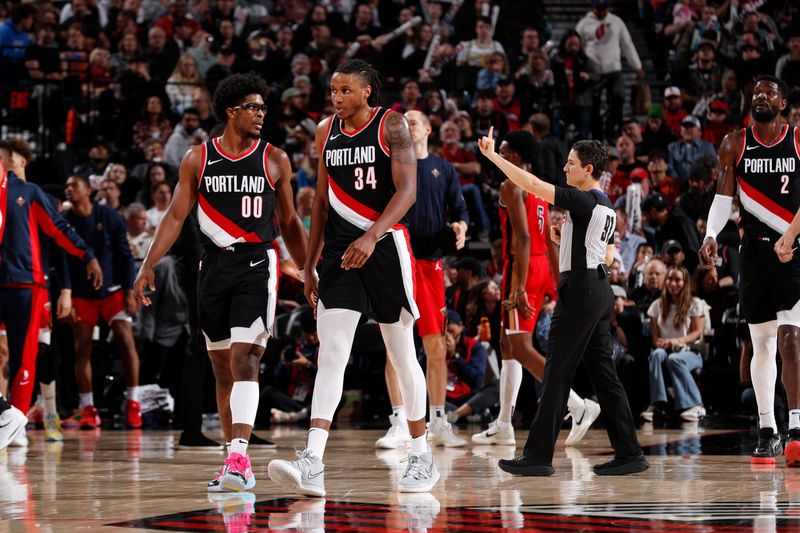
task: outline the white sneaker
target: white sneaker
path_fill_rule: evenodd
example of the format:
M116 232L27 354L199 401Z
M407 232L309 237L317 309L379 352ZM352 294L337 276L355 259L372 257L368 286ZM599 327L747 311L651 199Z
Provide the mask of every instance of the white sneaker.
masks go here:
M698 421L706 415L706 411L704 407L700 405L694 406L681 412L680 415L681 419L686 421L693 422Z
M427 452L420 455L409 454L406 460L408 464L405 471L402 476L398 488L399 492L407 492L412 493L429 492L441 477L433 461L432 452L429 446Z
M17 434L14 438L10 443L9 446L12 447L26 448L29 444L29 440L27 436L27 432L26 427L23 427Z
M565 446L573 446L580 442L585 436L589 428L599 415L601 411L599 404L589 399L584 399L584 408L580 414L569 411L567 417L572 417L572 427L568 436L565 442Z
M8 447L11 442L15 440L21 431L24 435L26 425L28 421L27 416L15 407L11 406L10 408L0 413L0 450ZM27 437L24 438L27 442Z
M451 424L443 420L441 421L434 421L429 424L428 431L429 438L428 441L431 446L458 447L466 446L467 441L454 433Z
M407 424L393 423L384 436L380 437L375 443L375 448L392 449L409 445L411 441L411 436L408 429Z
M646 422L653 422L655 408L652 404L651 405L647 407L647 409L640 414L640 418L644 420Z
M324 465L320 459L313 454L310 450L306 449L297 453L297 460L292 461L286 460L272 460L268 466L269 478L285 489L294 489L304 495L320 497L325 497L324 476Z
M516 445L514 431L513 427L509 424L502 429L499 428L498 421L494 420L490 425L488 429L472 436L472 440L473 444L486 445L508 445L506 446Z
M325 510L326 500L321 498L316 499L298 500L290 504L286 507L285 512L271 512L269 515L269 521L268 525L270 530L292 530L301 531L305 533L325 533Z
M412 531L426 531L434 527L435 522L441 508L439 500L432 494L428 492L418 493L401 493L398 494L398 502L403 513L406 519L405 529Z

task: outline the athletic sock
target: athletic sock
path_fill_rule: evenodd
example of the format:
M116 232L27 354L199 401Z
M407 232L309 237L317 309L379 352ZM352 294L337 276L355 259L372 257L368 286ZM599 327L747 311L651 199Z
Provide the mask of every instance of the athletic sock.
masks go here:
M433 422L442 423L446 422L445 408L444 405L430 405L430 420L433 424Z
M764 428L768 427L772 428L777 433L777 425L773 410L768 412L764 413L759 412L759 428ZM791 411L790 413L790 424L791 422Z
M800 428L800 409L794 409L789 411L789 429L793 429Z
M93 399L93 392L87 393L79 393L79 397L80 407L83 408L89 405L94 406Z
M233 438L230 444L230 449L229 456L235 453L239 453L240 455L245 456L247 451L248 441L244 439L240 438Z
M412 437L411 442L411 446L410 451L411 455L421 455L427 452L428 448L426 434L423 433L423 435L416 437Z
M140 402L140 386L133 386L131 387L127 387L126 391L127 393L127 399L131 401Z
M313 454L321 460L323 459L329 433L328 431L321 428L315 428L310 428L308 434L307 449L311 450Z
M39 383L42 394L43 404L45 414L57 414L56 397L56 382L54 381L48 384Z
M584 399L582 398L570 388L567 404L570 412L575 413L581 412L585 405Z
M407 425L407 420L404 405L397 406L392 406L392 415L390 415L390 422L394 425L399 425L403 426Z

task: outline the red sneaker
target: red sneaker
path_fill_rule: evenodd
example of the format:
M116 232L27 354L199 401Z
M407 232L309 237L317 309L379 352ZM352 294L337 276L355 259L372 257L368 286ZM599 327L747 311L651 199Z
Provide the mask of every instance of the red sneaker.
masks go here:
M80 421L80 428L82 429L89 430L98 428L101 424L101 420L97 411L93 405L86 405L83 409L81 414Z
M140 403L132 400L127 400L126 405L126 427L132 429L142 428L142 420Z

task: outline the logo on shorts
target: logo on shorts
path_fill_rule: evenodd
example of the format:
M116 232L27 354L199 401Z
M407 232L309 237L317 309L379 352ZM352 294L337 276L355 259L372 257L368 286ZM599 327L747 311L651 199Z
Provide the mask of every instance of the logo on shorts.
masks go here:
M440 174L439 170L434 168L432 171L432 175L435 177L438 177Z
M17 205L21 207L25 204L25 199L21 196L19 196L16 201Z
M28 384L29 382L29 373L27 369L25 369L22 374L22 378L19 383L20 386L24 386Z
M98 223L96 226L96 228L98 232L102 232L104 228L103 224L102 223Z
M266 261L266 259L262 259L262 260L255 262L251 261L250 263L250 267L254 267Z

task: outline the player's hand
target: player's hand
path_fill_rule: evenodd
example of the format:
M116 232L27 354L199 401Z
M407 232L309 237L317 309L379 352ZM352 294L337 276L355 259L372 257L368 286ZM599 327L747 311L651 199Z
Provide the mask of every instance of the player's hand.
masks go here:
M550 229L550 237L552 242L557 245L560 245L561 241L561 227L557 225L552 225Z
M103 285L103 273L99 263L97 259L92 259L86 266L87 280L92 280L92 283L95 290L100 290Z
M493 126L491 126L486 136L482 137L478 142L479 149L484 156L488 157L495 153L495 142L493 136Z
M314 268L306 269L304 285L304 293L306 298L314 311L314 318L317 319L318 291L318 277Z
M134 291L130 290L125 290L125 313L132 317L140 310L140 305L134 295Z
M155 292L154 271L147 263L143 263L136 278L134 283L133 294L135 300L147 306L151 305L151 299L144 294L145 285L151 292Z
M707 237L699 251L700 261L701 259L701 265L707 269L714 268L716 265L719 258L717 253L718 251L717 243L715 239L711 237Z
M533 313L533 309L529 304L526 291L523 289L518 289L515 294L515 299L516 307L523 318L527 319L531 317Z
M785 234L780 237L780 239L775 243L774 249L780 261L786 263L792 259L794 250L797 249L794 246L795 239Z
M466 224L460 221L451 224L451 228L452 228L455 234L456 238L456 250L460 250L464 248L466 239Z
M355 241L350 244L342 256L341 268L348 270L352 268L361 268L373 253L377 241L378 240L369 233L366 233Z
M63 319L67 318L70 314L72 310L72 306L71 291L63 290L60 294L57 300L56 317L58 319Z

